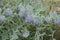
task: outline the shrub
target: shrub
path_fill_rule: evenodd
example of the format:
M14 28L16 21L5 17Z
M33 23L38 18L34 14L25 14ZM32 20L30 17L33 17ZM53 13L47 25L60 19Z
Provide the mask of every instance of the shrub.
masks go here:
M0 40L54 40L54 38L55 40L54 35L57 29L56 28L57 24L60 25L60 19L56 17L60 17L60 15L56 14L58 12L53 11L53 13L50 9L50 6L44 3L46 2L39 0L40 1L34 0L36 1L32 0L34 1L30 0L1 0L0 4L1 2L0 9L1 7L0 12L1 13L3 14L0 14ZM1 10L2 8L2 12ZM37 3L38 2L40 3Z

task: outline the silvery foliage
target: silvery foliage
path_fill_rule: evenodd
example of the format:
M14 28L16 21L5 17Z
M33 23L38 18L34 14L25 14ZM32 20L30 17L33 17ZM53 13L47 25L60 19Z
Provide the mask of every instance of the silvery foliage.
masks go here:
M59 21L60 19L58 18L58 19L56 18L54 22L55 22L54 24L51 22L52 21L52 17L51 16L56 16L56 12L53 12L53 14L50 16L49 14L48 16L45 16L45 14L44 13L47 11L48 12L49 9L49 6L47 5L42 4L42 1L41 4L38 3L34 3L30 5L30 4L28 4L27 5L26 4L24 5L22 2L21 3L19 2L20 0L18 2L17 1L15 5L13 5L15 2L10 4L13 5L11 8L6 9L6 13L7 13L6 15L9 15L5 17L5 15L3 14L4 16L0 16L0 20L2 23L0 23L0 35L1 35L1 37L0 40L46 40L47 38L46 36L48 36L50 37L55 34L52 34L55 31L55 27L57 27L55 26L55 23L60 24L60 21ZM8 18L8 16L10 16L12 19L11 20L9 19L8 20L10 20L10 21L5 21L6 18ZM16 11L16 13L17 15L14 16L13 18L11 17L12 13L14 13ZM12 12L11 8L16 8L16 10L14 9L13 10L15 10L14 12ZM24 20L21 20L21 18L24 18ZM45 12L41 14L40 12ZM5 13L5 10L2 12ZM20 31L22 28L23 32L22 31ZM4 5L4 9L6 6ZM32 25L31 25L31 22L32 22ZM17 5L18 3L19 5ZM3 21L5 21L4 23ZM29 22L29 24L27 22ZM28 1L26 0L26 1ZM19 11L17 12L17 11ZM42 14L44 14L42 15ZM18 17L18 16L20 16ZM21 17L19 18L19 17ZM48 22L46 23L46 22ZM47 35L45 36L45 35ZM4 1L5 2L5 1ZM8 2L8 1L7 2ZM10 2L9 2L10 3ZM20 4L19 3L20 3ZM16 8L17 7L17 8ZM17 10L17 11L16 11ZM49 17L48 16L49 16ZM26 28L26 29L25 29ZM27 29L28 29L28 30ZM50 36L49 35L50 35ZM53 37L52 37L53 38ZM49 40L49 39L48 40Z
M28 30L27 32L23 32L22 35L22 37L27 38L30 34L30 32Z
M35 36L34 40L43 40L43 35L44 37L45 33L40 34L39 31L36 31L35 35L34 38Z
M1 14L2 10L0 7L0 12Z
M14 32L12 36L10 37L12 37L11 40L15 40L18 39L18 35Z
M20 4L19 4L17 9L19 10L17 11L21 11L23 7L21 2Z

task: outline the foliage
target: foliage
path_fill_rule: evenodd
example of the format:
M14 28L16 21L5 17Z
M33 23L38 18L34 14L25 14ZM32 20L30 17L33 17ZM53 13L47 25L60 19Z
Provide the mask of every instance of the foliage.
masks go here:
M38 3L32 0L0 0L0 40L54 40L54 34L56 30L56 25L59 25L60 24L60 20L59 17L60 17L57 13L56 15L57 12L53 11L50 11L50 6L43 3L44 2L40 0L39 2L41 3Z

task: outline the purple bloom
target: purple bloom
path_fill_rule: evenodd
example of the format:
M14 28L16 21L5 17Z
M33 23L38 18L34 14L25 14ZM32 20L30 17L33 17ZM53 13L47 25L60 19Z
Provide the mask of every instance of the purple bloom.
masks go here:
M51 19L46 17L45 20L47 23L51 22Z
M57 12L55 11L54 10L51 14L52 17L56 17L57 16Z
M26 8L21 11L19 11L19 17L22 18L23 18L28 15L28 10Z
M32 17L29 15L27 15L25 22L31 22L32 20L31 21Z
M29 9L25 8L20 12L26 15L28 14L28 10Z
M57 18L55 22L56 24L60 24L60 18Z
M6 16L11 16L13 12L12 11L10 8L7 8L6 11Z
M30 35L30 32L28 30L27 32L23 32L22 35L25 39L26 38Z
M0 16L0 22L6 21L4 20L7 19L3 16Z
M37 19L33 19L33 23L35 24L39 24L40 21Z

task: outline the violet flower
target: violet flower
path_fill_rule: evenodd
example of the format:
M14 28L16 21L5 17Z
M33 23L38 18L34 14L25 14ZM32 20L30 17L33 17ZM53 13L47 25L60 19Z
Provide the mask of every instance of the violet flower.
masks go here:
M6 11L6 16L11 16L13 12L12 11L10 8L7 8Z
M45 21L48 23L52 22L51 21L51 19L47 17L46 16Z
M60 18L57 18L55 22L56 24L60 24Z
M25 20L25 22L31 22L32 21L32 17L29 15L28 14Z
M23 11L19 11L19 17L22 18L23 18L28 15L28 10L26 9L21 10Z
M57 12L55 11L54 10L51 14L52 17L56 17L57 16Z
M4 20L7 19L3 16L0 16L0 22L6 21Z
M33 23L37 25L38 23L39 25L39 20L37 19L33 19Z

